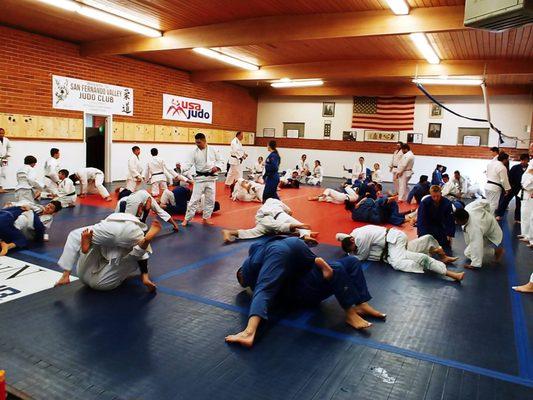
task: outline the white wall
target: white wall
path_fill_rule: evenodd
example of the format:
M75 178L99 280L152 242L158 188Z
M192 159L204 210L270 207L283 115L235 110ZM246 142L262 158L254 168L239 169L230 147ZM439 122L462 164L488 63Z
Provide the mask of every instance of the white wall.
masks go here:
M283 122L305 122L305 138L316 139L323 139L323 126L325 120L332 120L331 140L342 140L342 131L351 130L353 98L290 97L268 97L259 99L258 105L257 136L262 136L263 128L276 128L276 137L283 137ZM423 143L435 145L456 145L458 127L486 127L486 124L465 120L445 111L441 119L430 118L430 101L424 97L417 97L415 105L415 118L413 132L424 134ZM316 150L280 149L283 169L294 167L302 153L307 153L309 160L319 159L322 163L326 176L341 177L343 164L350 168L357 157L363 156L370 167L375 161L381 164L385 180L392 180L387 167L391 156L383 154L359 152L355 155L351 152ZM490 98L492 122L506 134L528 140L529 134L525 128L531 124L533 105L529 96L495 96ZM458 169L475 181L480 183L484 181L484 171L490 155L487 148L487 160L454 158L450 157L416 156L415 174L411 181L416 182L421 174L430 174L438 163L448 166L448 172ZM485 107L480 93L480 97L466 96L444 96L440 99L453 110L471 117L485 118ZM441 139L427 138L427 131L429 122L442 123ZM322 105L323 101L335 101L335 117L322 117ZM497 145L498 141L497 135L492 132L489 139L489 146ZM357 129L357 139L363 141L364 129ZM520 143L518 147L526 149L530 143L526 142ZM406 141L407 132L401 132L400 140Z

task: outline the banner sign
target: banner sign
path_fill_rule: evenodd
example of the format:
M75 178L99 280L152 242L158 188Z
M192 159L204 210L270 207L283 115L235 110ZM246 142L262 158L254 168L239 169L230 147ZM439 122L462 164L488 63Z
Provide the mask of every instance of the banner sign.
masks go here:
M53 96L53 108L80 111L98 114L103 114L122 115L129 116L133 115L133 89L124 87L59 76L53 75L53 86L52 90Z
M9 301L26 296L48 289L53 288L55 284L60 278L62 274L58 272L13 258L5 256L0 257L0 305ZM71 282L78 279L72 276L70 278Z
M212 124L212 102L167 94L163 94L163 114L162 118L177 121L203 123Z

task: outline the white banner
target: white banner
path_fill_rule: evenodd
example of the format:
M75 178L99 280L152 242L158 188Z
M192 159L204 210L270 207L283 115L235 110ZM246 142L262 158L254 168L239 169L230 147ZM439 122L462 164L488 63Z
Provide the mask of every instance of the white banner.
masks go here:
M53 94L53 108L90 112L88 113L103 114L124 115L129 116L133 115L133 89L124 87L59 76L53 75L53 86L52 90Z
M163 94L163 114L162 118L172 120L187 122L194 122L212 124L212 102L167 94Z

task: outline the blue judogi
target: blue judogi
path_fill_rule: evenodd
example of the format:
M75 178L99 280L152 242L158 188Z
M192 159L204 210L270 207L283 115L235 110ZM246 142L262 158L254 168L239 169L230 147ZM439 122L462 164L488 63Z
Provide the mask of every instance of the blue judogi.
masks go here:
M166 211L171 214L185 214L187 209L187 203L191 196L191 191L188 187L176 186L172 191L175 201L176 205L167 205Z
M428 181L421 183L420 182L415 185L411 190L408 195L407 199L407 203L410 204L413 198L414 197L418 205L421 201L423 197L429 194L430 184Z
M437 205L430 196L428 196L422 200L418 208L417 225L417 233L419 237L429 234L433 236L439 243L442 247L448 245L447 237L455 237L455 221L454 221L452 205L451 201L443 197Z
M255 315L267 320L270 307L288 279L313 267L317 257L307 246L303 241L295 237L277 237L265 238L250 247L249 256L245 261L241 269L243 281L243 286L248 286L254 291L249 313L250 317Z
M0 210L0 239L7 243L14 243L18 249L19 248L27 247L28 243L28 239L24 235L19 229L15 228L14 224L16 220L24 211L21 207L10 207ZM34 217L34 236L33 240L40 243L44 238L45 228L37 214L33 211Z
M360 198L368 197L373 199L377 199L377 189L375 185L376 184L370 184L370 182L365 182L367 181L362 182L358 180L352 186L353 189L357 188L359 197Z
M395 225L402 225L405 221L405 216L400 213L397 202L387 203L388 197L384 196L376 200L370 198L366 198L360 201L357 208L352 209L352 219L355 221L366 222L379 225L379 224L388 223Z
M280 157L277 151L272 151L266 159L265 164L265 172L263 178L264 178L265 186L263 194L263 203L269 198L279 199L277 192L278 185L280 180L278 171L280 162Z
M432 176L431 185L436 185L441 186L445 183L444 182L442 178L442 173L439 169L435 169L432 174Z
M327 282L323 277L322 273L319 268L314 268L294 280L289 286L287 293L290 300L302 306L313 307L318 305L323 301L333 295L335 296L338 302L343 309L347 309L353 306L368 302L371 298L367 288L366 281L361 267L361 263L355 256L347 256L339 260L328 262L333 270L333 278Z

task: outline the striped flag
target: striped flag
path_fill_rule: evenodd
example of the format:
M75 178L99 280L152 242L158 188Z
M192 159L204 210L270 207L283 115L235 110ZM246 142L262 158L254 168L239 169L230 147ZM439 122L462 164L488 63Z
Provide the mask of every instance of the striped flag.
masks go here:
M404 131L413 129L415 104L415 97L373 97L355 96L354 103L352 123L352 128L357 128L372 129L386 131Z

